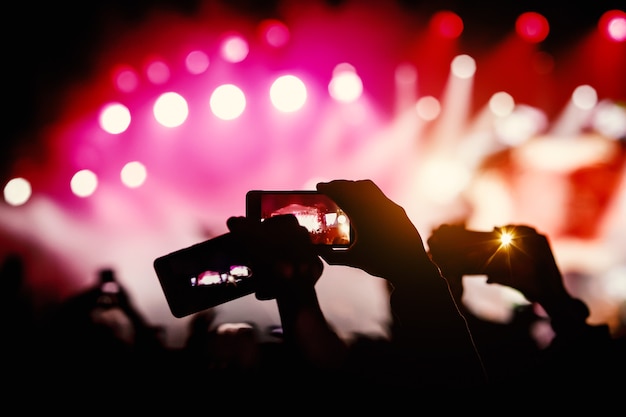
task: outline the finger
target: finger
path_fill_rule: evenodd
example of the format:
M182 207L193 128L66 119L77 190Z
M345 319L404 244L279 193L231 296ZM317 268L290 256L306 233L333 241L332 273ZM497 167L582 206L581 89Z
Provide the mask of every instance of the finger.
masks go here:
M351 222L362 228L366 226L377 213L386 213L393 209L396 204L389 200L378 186L370 180L359 180L355 181L347 180L335 180L328 183L318 183L316 187L318 191L330 197L348 216Z
M252 221L246 217L238 216L236 217L234 216L227 219L226 224L229 231L236 233L242 232L249 229Z
M369 184L369 180L361 180L357 181L345 180L335 180L328 183L318 183L316 189L320 192L328 196L340 206L345 211L354 211L360 207L367 207L363 204L372 198L372 193L371 189L373 184Z
M303 244L308 245L312 244L308 229L304 226L300 225L295 215L291 214L285 214L267 218L262 224L264 234L271 236L270 240L278 240L277 244L283 242L291 245L297 245L301 246Z

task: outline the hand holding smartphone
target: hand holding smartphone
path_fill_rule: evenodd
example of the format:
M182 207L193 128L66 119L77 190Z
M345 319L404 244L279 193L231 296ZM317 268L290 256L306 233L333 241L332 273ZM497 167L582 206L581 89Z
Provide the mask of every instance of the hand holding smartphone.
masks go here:
M180 318L241 297L253 293L256 288L253 277L253 273L247 254L243 251L230 233L226 233L200 243L178 250L155 259L152 263L171 311L175 317Z
M173 316L180 318L253 293L257 290L253 267L248 253L230 232L159 257L152 263ZM348 218L340 207L327 196L316 191L273 191L251 190L246 195L246 217L262 221L274 216L284 214L293 214L301 225L307 229L313 243L321 249L340 250L348 249L353 241L353 231Z

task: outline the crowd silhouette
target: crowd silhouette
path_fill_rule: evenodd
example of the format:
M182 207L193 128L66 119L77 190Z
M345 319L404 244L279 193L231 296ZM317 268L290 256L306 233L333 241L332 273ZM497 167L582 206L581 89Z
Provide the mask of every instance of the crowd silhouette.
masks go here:
M571 296L566 289L547 237L528 225L507 225L490 232L473 233L460 224L443 224L427 238L427 247L403 208L391 200L371 180L336 180L316 185L318 190L334 199L350 218L357 232L356 241L348 251L323 250L313 245L306 230L293 215L281 215L259 222L241 216L227 219L228 230L250 256L257 281L256 297L261 300L276 300L281 326L265 330L250 322L216 324L212 308L195 313L184 347L175 349L165 346L162 329L148 324L110 268L99 269L97 286L67 300L42 316L34 310L23 275L23 261L17 254L6 257L2 263L1 278L8 296L2 304L5 336L4 376L14 392L35 391L101 399L104 390L118 397L127 395L155 405L178 394L194 403L242 399L261 394L268 402L298 399L314 405L347 398L362 405L399 401L428 401L434 392L452 397L467 393L483 400L495 396L527 404L537 399L575 407L590 399L596 407L616 405L615 393L623 392L626 369L625 340L610 333L608 326L587 324L589 310L584 302ZM327 321L314 288L324 269L324 262L357 268L387 281L392 319L389 338L358 335L348 341L340 336ZM510 323L493 323L476 316L462 304L464 274L487 274L489 284L507 285L521 292L529 302L518 306ZM517 236L510 250L494 250L494 241L481 239L509 229ZM532 334L537 325L549 329L551 337L542 345ZM260 333L269 332L273 337L267 342Z

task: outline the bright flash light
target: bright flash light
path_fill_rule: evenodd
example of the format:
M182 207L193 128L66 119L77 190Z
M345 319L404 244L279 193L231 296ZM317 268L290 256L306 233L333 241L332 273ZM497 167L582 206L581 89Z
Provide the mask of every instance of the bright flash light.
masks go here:
M501 246L505 247L509 245L512 241L513 240L513 236L511 232L504 231L500 236Z

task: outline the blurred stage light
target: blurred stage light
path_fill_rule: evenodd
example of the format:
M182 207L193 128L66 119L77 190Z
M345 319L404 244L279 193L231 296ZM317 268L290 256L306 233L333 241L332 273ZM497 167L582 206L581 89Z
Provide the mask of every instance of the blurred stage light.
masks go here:
M516 32L522 39L532 43L538 43L543 41L549 35L549 24L546 18L541 14L534 12L527 12L522 14L517 18L515 26Z
M498 92L493 94L488 103L489 108L493 114L499 117L503 117L507 116L511 114L515 106L515 102L512 96L505 92Z
M396 102L395 107L396 114L401 114L404 110L412 108L415 106L417 98L417 86L418 76L415 64L408 62L402 62L395 67L394 77Z
M598 25L599 31L609 40L617 42L622 42L626 41L626 12L619 10L611 10L604 13L600 19Z
M126 164L122 169L120 173L120 177L123 184L130 188L135 188L141 186L145 181L147 176L147 172L145 166L141 163L137 161L133 161Z
M32 189L29 181L22 177L18 177L12 179L8 181L4 188L4 198L7 203L13 206L19 206L25 204L30 198L32 193Z
M126 131L131 121L131 117L129 109L121 103L112 103L104 106L99 115L99 126L105 131L112 134L118 134Z
M429 121L436 119L439 115L441 111L441 106L439 100L432 96L421 97L417 102L416 107L417 114L422 120Z
M398 65L394 74L396 83L403 86L412 86L416 84L417 78L417 70L413 64L407 63L403 63Z
M469 169L455 160L447 157L435 157L430 158L422 164L420 176L418 180L425 197L431 202L442 205L448 204L456 199L461 192L465 189L471 178L471 173ZM433 178L437 178L437 181L432 181Z
M166 92L159 97L154 104L153 111L154 116L158 123L166 127L176 127L184 123L188 116L188 106L186 101L180 94L173 92Z
M494 130L499 141L504 144L511 147L518 146L544 131L548 125L548 119L545 113L539 109L524 105L516 105L511 112L511 113L503 117L497 118L494 122Z
M602 100L596 107L592 116L591 125L594 130L612 139L619 139L626 138L626 106L617 104L610 100Z
M270 90L270 99L275 108L282 112L294 112L300 109L305 104L307 97L307 90L305 85L298 77L291 75L285 75L276 79L272 84Z
M266 19L259 24L259 29L262 37L268 45L277 48L285 46L289 42L290 36L290 32L287 26L282 22L278 20L274 19Z
M147 77L153 84L157 85L161 85L167 82L170 78L170 70L168 66L164 62L160 60L155 60L148 65L146 72Z
M589 125L594 109L597 104L598 97L595 89L588 85L579 85L572 93L566 106L552 123L550 127L550 134L554 136L567 137L573 137L577 136Z
M228 62L232 63L236 63L241 62L247 57L249 52L249 48L248 44L241 36L237 35L229 35L224 39L222 43L220 52L223 59Z
M203 73L208 69L210 62L209 58L206 53L198 50L194 50L187 55L185 59L185 64L187 69L190 73L195 75Z
M81 197L87 197L93 194L97 188L98 184L98 179L95 173L88 169L84 169L75 173L71 179L70 186L72 191L76 196Z
M588 110L593 108L597 103L598 99L596 91L594 88L588 85L582 85L577 87L574 91L572 95L572 101L574 105L583 110Z
M357 100L362 95L363 89L363 85L361 79L356 72L353 66L349 64L343 63L335 67L332 78L329 84L328 89L330 96L334 99L341 102L352 102Z
M139 81L136 72L132 69L125 66L121 66L114 69L113 73L114 85L116 89L122 92L127 93L133 92L137 88Z
M455 39L461 36L464 28L463 22L460 16L451 11L444 10L436 13L431 17L430 22L431 29L434 29L442 38Z
M466 54L456 55L451 64L451 73L456 77L463 79L467 79L473 77L476 71L476 63L474 59L470 56Z
M223 120L232 120L240 116L246 108L246 97L242 90L238 87L232 84L225 84L216 88L212 94L210 100L210 106L212 111L215 116Z

